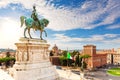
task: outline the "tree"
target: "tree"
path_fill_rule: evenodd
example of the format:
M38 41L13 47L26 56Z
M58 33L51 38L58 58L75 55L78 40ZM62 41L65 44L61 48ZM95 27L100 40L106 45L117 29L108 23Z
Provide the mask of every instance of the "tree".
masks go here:
M86 64L85 59L87 59L91 57L90 55L86 54L85 54L81 56L82 60L81 71L85 71L83 70L87 68L87 62Z
M67 66L67 51L66 50L61 53L62 54L60 58L59 57L60 61L60 64L63 66Z
M67 66L67 58L63 56L61 56L59 57L61 66Z
M62 52L62 56L59 58L60 60L61 65L66 66L71 66L73 62L73 60L68 58L67 52L68 53L69 53L69 56L73 57L70 55L72 54L67 51L66 50Z
M7 67L11 64L8 62L14 61L15 63L15 58L11 57L7 57L3 58L0 58L0 63L6 66Z
M74 56L80 53L79 52L79 51L74 50L71 54L71 56L75 57Z
M0 58L0 62L1 64L6 66L6 67L10 66L14 66L13 65L15 61L15 58L14 57L10 57L10 52L6 52L6 57L2 58Z
M6 57L10 57L10 52L6 52Z
M75 56L75 66L76 66L80 67L81 65L81 58L79 53L78 52Z
M62 52L62 56L67 57L67 51L66 50Z

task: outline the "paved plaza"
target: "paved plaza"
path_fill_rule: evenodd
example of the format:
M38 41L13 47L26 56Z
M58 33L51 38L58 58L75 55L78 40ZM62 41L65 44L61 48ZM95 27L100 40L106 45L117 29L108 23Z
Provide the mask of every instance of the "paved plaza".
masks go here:
M84 76L87 78L89 78L85 80L120 80L120 77L112 76L106 73L107 69L99 69L95 71L88 72L87 75ZM80 80L80 72L78 71L65 70L61 69L56 69L56 70L58 73L60 77L60 80ZM9 72L6 72L0 69L0 80L14 80L11 76L7 74Z
M86 76L85 74L86 79L90 80L94 79L92 80L120 80L120 77L110 75L106 73L107 69L98 69L95 71L90 71L86 73ZM73 73L80 75L79 71L73 71Z
M93 72L89 73L94 75L92 75L90 76L99 80L120 80L120 77L113 76L106 73L107 69L101 69L97 70Z
M60 77L60 80L80 80L80 76L69 71L59 70L61 69L56 69L56 70L58 73ZM1 69L0 70L0 80L15 80L9 75L8 74L7 70L6 72Z
M14 80L9 74L8 76L8 72L6 72L1 69L0 70L0 80Z

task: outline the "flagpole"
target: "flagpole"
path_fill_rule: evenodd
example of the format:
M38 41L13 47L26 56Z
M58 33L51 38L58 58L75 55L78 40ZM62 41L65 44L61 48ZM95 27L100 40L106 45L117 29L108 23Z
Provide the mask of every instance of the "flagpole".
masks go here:
M67 70L66 71L68 75L68 71L69 70L68 67L68 46L67 49ZM67 75L67 79L69 79L69 77Z
M68 57L67 59L67 71L68 69ZM67 48L67 56L68 54L68 46Z
M69 61L71 58L70 54L68 50L68 49L67 47L67 71L66 69L67 73L68 76L66 77L69 79L70 78L70 74L71 72L69 66L68 62L69 63L71 61Z

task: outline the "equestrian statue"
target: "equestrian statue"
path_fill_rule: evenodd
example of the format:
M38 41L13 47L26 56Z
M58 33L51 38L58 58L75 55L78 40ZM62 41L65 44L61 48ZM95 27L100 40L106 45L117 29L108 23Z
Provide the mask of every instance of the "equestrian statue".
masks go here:
M47 34L45 30L44 31L45 26L46 28L49 23L49 21L47 19L43 18L39 20L38 17L38 16L36 12L35 6L33 6L33 10L30 18L24 17L26 16L22 16L20 17L21 23L21 28L25 22L25 26L26 26L24 30L24 37L27 38L26 35L26 31L28 30L29 37L32 39L30 32L30 30L31 28L36 31L39 30L40 32L40 39L43 40L42 36L42 32L45 32L45 36L47 37Z

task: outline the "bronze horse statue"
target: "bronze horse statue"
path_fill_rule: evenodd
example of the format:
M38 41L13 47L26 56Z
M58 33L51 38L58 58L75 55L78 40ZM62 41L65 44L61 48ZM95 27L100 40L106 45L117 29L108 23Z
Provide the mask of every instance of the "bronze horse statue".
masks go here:
M30 30L31 28L34 29L36 31L39 30L40 31L40 38L42 40L44 39L42 38L42 32L45 32L45 35L47 37L47 34L46 31L43 29L48 26L47 25L49 24L49 21L47 19L43 18L43 19L38 20L38 22L35 21L33 18L27 18L27 17L23 16L20 17L20 20L21 20L21 28L25 22L25 25L26 26L24 30L24 36L25 38L28 38L26 37L26 32L28 30L28 33L30 38L33 38L31 37ZM38 22L39 22L39 23Z

